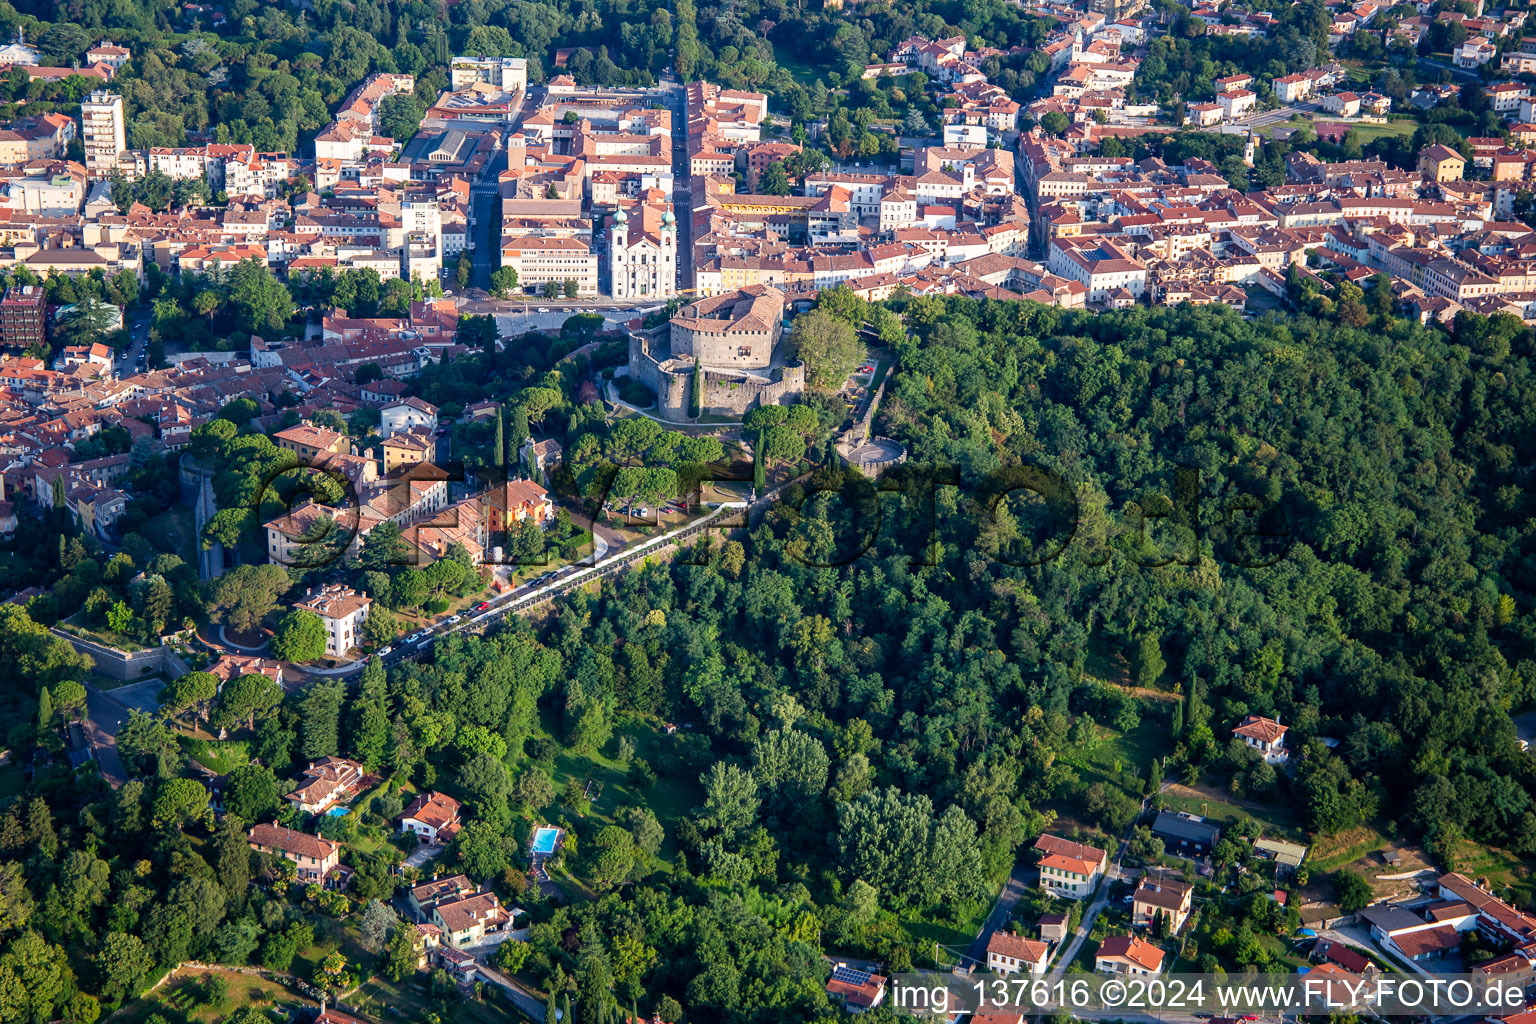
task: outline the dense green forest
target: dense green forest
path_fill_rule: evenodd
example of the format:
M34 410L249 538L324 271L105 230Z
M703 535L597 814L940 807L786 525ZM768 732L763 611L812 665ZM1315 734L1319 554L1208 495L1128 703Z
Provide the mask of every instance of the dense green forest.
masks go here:
M1364 823L1420 840L1449 866L1463 838L1536 854L1532 767L1516 745L1509 714L1530 704L1531 510L1524 486L1533 434L1532 331L1511 318L1462 317L1449 332L1380 314L1348 328L1329 299L1326 318L1246 319L1224 306L1078 315L1034 304L915 298L894 303L909 327L879 428L909 445L911 461L877 486L826 461L750 529L567 597L539 621L515 619L487 637L446 636L429 663L369 667L358 684L323 683L287 697L245 684L211 697L190 683L170 688L162 716L135 715L118 742L135 782L110 792L93 772L48 765L0 814L0 1020L91 1020L188 956L306 974L305 952L337 917L394 891L400 850L377 839L410 792L436 787L465 799L471 819L446 860L531 910L532 934L506 954L508 969L571 1002L579 1024L599 1024L632 1005L696 1023L830 1020L818 950L876 956L894 969L930 961L922 929L970 922L1024 844L1060 813L1071 828L1124 832L1159 779L1215 772L1252 799L1295 806L1308 830L1327 835ZM319 823L345 844L358 879L348 900L270 882L271 863L245 849L239 825L279 814L285 777L308 758L353 755L385 780L365 812ZM13 749L54 744L57 718L78 712L80 661L15 606L1 606L0 653ZM253 757L231 773L222 823L184 778L187 751L168 721L191 713L235 728ZM535 898L524 872L526 836L538 820L567 828L558 870L587 895L568 907ZM1298 763L1280 774L1230 748L1227 730L1248 711L1276 715L1292 727ZM1125 764L1109 787L1073 767L1105 731L1158 735L1169 760ZM395 973L388 920L369 907L375 948L351 968ZM612 764L614 793L592 795L577 767ZM571 416L572 429L607 437L600 419Z

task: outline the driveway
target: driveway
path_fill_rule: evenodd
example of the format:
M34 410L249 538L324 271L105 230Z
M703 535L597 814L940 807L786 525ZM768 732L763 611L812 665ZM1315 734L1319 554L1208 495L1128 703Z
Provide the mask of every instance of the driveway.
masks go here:
M984 967L986 962L986 948L993 934L1005 925L1011 918L1014 908L1027 890L1036 874L1035 868L1026 863L1026 858L1021 857L1004 885L980 931L967 951L966 959L973 967Z
M126 772L116 747L116 734L127 721L130 708L93 686L86 685L86 716L81 724L87 741L94 753L103 778L113 787L121 786L127 779Z
M423 843L410 853L402 862L402 867L420 868L434 858L444 852L445 847Z
M532 1020L543 1021L545 1016L545 1007L544 1003L510 977L481 961L479 969L490 981L500 986L513 1005Z

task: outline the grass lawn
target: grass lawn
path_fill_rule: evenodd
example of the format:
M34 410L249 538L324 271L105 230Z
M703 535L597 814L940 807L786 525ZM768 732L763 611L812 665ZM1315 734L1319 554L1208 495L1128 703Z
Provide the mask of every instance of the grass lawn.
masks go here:
M1503 895L1502 887L1507 885L1514 891L1508 894L1517 903L1528 901L1536 894L1536 878L1532 877L1528 864L1515 854L1504 849L1463 841L1457 852L1455 869L1471 878L1487 878L1495 894Z
M789 72L795 80L806 86L812 86L819 76L819 70L816 66L792 56L786 47L774 45L774 62Z
M1080 778L1079 789L1100 782L1116 787L1139 800L1151 761L1172 752L1168 723L1162 714L1144 712L1144 716L1135 728L1123 733L1108 726L1099 725L1099 739L1086 751L1076 750L1063 753L1060 759L1076 770Z
M1180 788L1164 794L1164 804L1168 809L1202 815L1225 827L1246 820L1256 820L1264 830L1264 834L1270 838L1289 839L1305 842L1306 837L1300 828L1290 805L1242 805L1227 802L1200 792L1184 790Z
M351 927L347 923L325 915L311 914L308 919L314 930L316 938L315 945L296 956L291 967L291 973L299 978L312 979L319 965L331 952L339 950L351 965L364 964L373 964L377 958L365 950L360 943L356 927L357 915L354 915Z
M1418 126L1416 122L1409 120L1390 120L1385 123L1363 123L1351 124L1351 129L1361 140L1362 144L1368 144L1378 139L1392 136L1408 138L1414 134Z
M1282 122L1276 122L1254 129L1255 133L1267 138L1272 137L1276 128L1283 127L1295 128L1311 123L1310 119L1299 115Z
M1320 836L1316 838L1307 862L1314 876L1321 872L1331 871L1351 862L1371 851L1386 848L1390 843L1388 837L1376 829L1363 827L1348 830L1332 836Z
M249 762L249 748L247 742L235 740L217 741L189 737L183 734L177 734L187 755L196 760L206 768L220 775L224 775Z
M991 908L992 900L976 902L949 909L951 916L943 920L936 919L932 913L911 912L902 914L898 919L898 927L905 935L915 963L924 963L933 956L935 943L948 948L948 952L940 950L939 963L951 965L958 961L958 952L966 951L980 930Z
M597 826L613 823L620 811L633 806L649 807L666 830L668 837L657 857L670 868L677 851L673 837L678 822L703 801L703 790L692 775L660 779L647 790L639 790L630 782L628 767L608 756L620 736L629 736L636 743L636 756L654 765L673 739L654 721L632 719L619 725L604 752L581 756L563 747L551 774L557 794L572 780L583 785L590 781L600 785L600 791L595 794L584 822L587 832L595 832ZM552 720L545 722L547 728L554 724Z
M240 1006L249 1005L264 1008L280 1005L291 1006L314 1006L308 999L278 983L254 976L231 971L188 971L183 972L151 994L126 1005L111 1018L115 1024L140 1024L154 1014L158 1014L174 1024L189 1022L207 1024L227 1016ZM203 979L211 973L224 978L229 992L223 1003L217 1006L202 1005L203 993Z
M453 994L443 1001L433 995L423 974L396 985L384 977L376 977L350 995L347 1002L369 1016L382 1021L420 1022L426 1020L428 1013L437 1013L443 1021L455 1024L505 1024L526 1019L508 1001L498 998L501 989L494 985L485 985L486 999L480 1002Z

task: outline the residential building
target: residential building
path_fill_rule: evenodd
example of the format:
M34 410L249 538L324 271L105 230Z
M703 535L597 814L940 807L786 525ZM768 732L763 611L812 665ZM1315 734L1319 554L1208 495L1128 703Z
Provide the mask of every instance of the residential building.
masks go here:
M494 87L507 92L524 92L527 86L527 60L520 57L494 57L454 56L450 64L450 87L453 92L463 91L478 83Z
M1479 36L1474 36L1457 45L1453 51L1453 61L1459 68L1476 69L1493 60L1498 55L1497 47L1490 41Z
M312 460L324 454L345 454L351 452L351 443L345 434L303 423L274 433L273 439L277 446L296 453L306 465L313 465Z
M534 478L543 482L546 487L550 485L551 475L560 464L563 447L558 440L551 438L535 442L531 436L526 438L519 452L520 459Z
M1221 106L1224 119L1231 120L1239 118L1249 113L1255 108L1257 101L1257 94L1248 89L1239 88L1222 91L1216 95L1217 103Z
M380 432L386 438L402 432L420 428L432 433L438 429L438 408L418 397L412 396L384 405L380 411Z
M432 792L418 795L405 810L399 820L400 831L412 833L425 843L444 843L456 836L460 828L462 808L460 801L441 793Z
M477 887L463 873L442 878L435 877L414 886L406 893L406 903L414 917L420 922L430 921L433 907L440 901L458 899L477 893Z
M0 345L21 349L29 347L46 345L46 312L47 294L43 287L35 285L14 285L7 288L0 300Z
M1033 940L1002 931L995 931L987 941L986 970L1007 974L1022 972L1033 974L1044 974L1049 958L1049 947L1045 942Z
M297 867L297 880L302 883L321 883L339 864L340 844L273 823L255 824L248 832L248 845L259 852L275 854L293 862Z
M433 433L424 428L415 428L402 433L396 433L386 437L381 445L385 475L394 473L401 468L431 463L435 460L436 445Z
M1281 763L1288 759L1289 753L1285 747L1285 737L1288 727L1283 725L1276 720L1263 716L1250 714L1231 730L1233 735L1244 742L1247 746L1259 752L1264 760L1272 764Z
M370 598L340 584L327 584L317 591L311 590L302 600L295 602L295 607L310 611L319 616L326 629L326 654L341 659L351 650L360 644L362 624L367 617L371 602Z
M1166 853L1173 856L1198 858L1208 855L1219 837L1220 828L1201 817L1183 812L1173 812L1165 810L1159 812L1152 826L1153 834L1164 841Z
M1133 924L1144 927L1150 926L1155 919L1161 919L1161 934L1167 936L1176 935L1181 929L1191 913L1193 886L1179 881L1166 879L1144 878L1133 894Z
M1536 917L1508 904L1461 874L1452 872L1441 876L1435 882L1442 899L1463 901L1473 907L1477 914L1475 927L1486 940L1499 945L1529 946L1536 941Z
M1357 911L1358 919L1368 926L1371 937L1384 947L1411 961L1419 962L1435 959L1459 948L1466 932L1476 929L1479 915L1476 908L1462 900L1455 899L1416 908L1418 912L1390 904L1374 904Z
M1464 175L1466 160L1460 153L1442 144L1437 144L1426 148L1420 153L1417 166L1419 173L1436 182L1461 180Z
M542 526L553 518L553 504L545 488L536 483L526 480L509 480L492 488L485 503L487 518L487 532L491 534L501 533L512 529L519 523L526 520Z
M1041 888L1053 894L1076 899L1084 898L1092 892L1102 875L1107 858L1106 852L1098 848L1074 842L1049 834L1043 834L1036 841L1033 848L1040 853L1039 867Z
M96 89L81 104L82 129L81 136L85 152L85 164L87 175L94 179L107 179L118 166L119 158L127 150L124 104L122 96Z
M1165 954L1162 949L1135 936L1109 936L1102 941L1095 955L1095 972L1116 975L1156 975L1161 969Z
M880 1006L886 995L887 977L856 969L840 962L834 964L826 988L829 997L841 1003L848 1012L862 1013Z
M488 890L438 900L432 904L430 920L442 930L444 942L457 949L482 945L490 938L506 930L511 924L516 911L511 912L501 905L495 893Z
M301 773L302 782L284 798L299 811L309 814L320 814L334 806L348 802L363 789L367 775L364 765L354 760L330 756L326 756L309 763Z

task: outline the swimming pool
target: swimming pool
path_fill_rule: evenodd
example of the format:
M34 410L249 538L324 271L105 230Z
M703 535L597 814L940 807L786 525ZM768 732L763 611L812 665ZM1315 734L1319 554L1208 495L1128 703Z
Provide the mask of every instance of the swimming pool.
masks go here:
M532 853L548 855L553 853L561 835L562 830L556 827L542 826L534 831L531 843Z
M350 809L346 807L337 806L329 809L324 814L329 817L339 817L344 816L350 813Z

